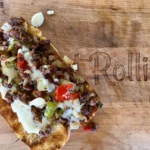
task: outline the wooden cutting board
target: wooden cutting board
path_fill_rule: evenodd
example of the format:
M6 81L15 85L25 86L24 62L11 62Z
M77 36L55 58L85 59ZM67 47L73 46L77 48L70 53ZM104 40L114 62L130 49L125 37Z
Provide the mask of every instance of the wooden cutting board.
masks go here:
M98 131L93 133L85 132L81 129L77 131L72 131L70 140L62 150L146 150L150 150L150 68L150 4L148 0L100 0L50 0L12 0L14 1L4 0L4 8L0 10L0 26L11 16L21 16L30 22L32 15L37 12L43 12L45 16L45 24L40 28L45 36L49 38L62 55L67 55L78 63L79 67L79 72L83 74L99 95L104 106L97 114L94 119L99 125ZM22 142L18 140L14 133L9 127L4 119L0 116L0 150L26 150L28 149ZM46 14L47 10L55 10L55 15L49 16Z

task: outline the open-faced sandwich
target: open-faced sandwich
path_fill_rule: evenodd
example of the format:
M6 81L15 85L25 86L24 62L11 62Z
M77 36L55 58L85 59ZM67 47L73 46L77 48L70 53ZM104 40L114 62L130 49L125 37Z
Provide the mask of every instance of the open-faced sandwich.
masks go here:
M29 146L33 150L56 150L61 149L68 139L70 130L77 129L82 125L87 130L94 130L97 126L94 124L87 124L100 106L102 106L97 95L87 82L73 70L77 68L67 56L63 59L49 41L42 36L41 31L27 23L23 18L12 18L1 27L0 34L0 91L1 95L0 102L0 113L14 130L19 138Z

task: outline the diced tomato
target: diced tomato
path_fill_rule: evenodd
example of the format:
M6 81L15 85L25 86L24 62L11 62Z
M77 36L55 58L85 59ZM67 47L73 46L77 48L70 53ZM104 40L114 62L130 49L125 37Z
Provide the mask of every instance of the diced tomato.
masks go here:
M85 126L84 129L86 131L90 131L91 129L91 127L89 126Z
M71 99L72 100L78 97L79 96L78 93L71 94L70 91L73 89L74 85L72 84L63 84L65 85L58 86L56 90L56 100L60 102L62 102L66 100L70 100Z
M73 93L75 94L71 94L71 99L73 100L79 97L79 93Z
M84 130L87 131L97 131L95 130L99 127L98 126L97 124L93 122L89 122L85 127L84 125Z
M26 61L21 53L20 52L17 56L17 66L19 69L26 70L28 67L28 62Z

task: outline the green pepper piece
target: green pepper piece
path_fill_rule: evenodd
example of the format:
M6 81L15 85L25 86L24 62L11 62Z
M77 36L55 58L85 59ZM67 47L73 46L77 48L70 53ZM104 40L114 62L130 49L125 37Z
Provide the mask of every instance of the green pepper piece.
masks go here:
M46 108L45 112L44 113L44 114L49 120L53 115L54 113L57 108L57 103L55 102L48 102Z
M15 62L13 61L9 62L7 62L6 66L7 68L11 68L15 66Z
M13 49L15 48L15 44L11 44L10 46L9 44L8 51L14 50Z

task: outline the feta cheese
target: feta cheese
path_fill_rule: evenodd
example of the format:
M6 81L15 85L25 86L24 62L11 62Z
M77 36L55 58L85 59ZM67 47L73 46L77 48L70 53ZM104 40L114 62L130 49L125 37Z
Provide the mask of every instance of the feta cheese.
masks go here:
M2 71L4 75L8 76L8 85L12 80L12 79L16 77L18 74L17 70L13 67L11 68L7 68L6 66L6 62L9 61L7 62L12 61L16 59L16 57L11 57L5 60L2 60L1 63L2 67Z
M7 32L11 30L12 28L12 26L10 24L6 23L0 28L4 30L4 32Z
M44 99L40 97L37 98L33 100L29 103L29 106L34 106L38 108L43 108L44 107L46 103Z
M76 64L74 64L70 66L76 71L77 69L78 71L78 65Z
M50 10L48 11L47 12L48 15L53 15L54 13L54 11L52 10Z

